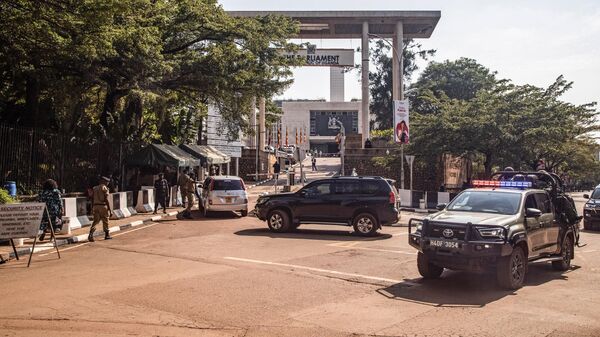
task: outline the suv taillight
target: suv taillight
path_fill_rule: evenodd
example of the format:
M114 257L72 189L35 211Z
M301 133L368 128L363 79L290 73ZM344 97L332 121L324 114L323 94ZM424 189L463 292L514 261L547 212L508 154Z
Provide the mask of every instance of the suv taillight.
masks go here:
M239 180L241 181L242 190L246 191L244 190L246 190L245 184L243 180Z
M392 191L390 191L389 196L389 202L390 204L395 205L396 203L396 196L394 192Z

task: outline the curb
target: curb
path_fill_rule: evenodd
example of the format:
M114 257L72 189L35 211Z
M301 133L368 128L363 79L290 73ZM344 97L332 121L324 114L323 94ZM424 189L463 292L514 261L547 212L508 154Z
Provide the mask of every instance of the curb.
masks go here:
M403 211L411 212L416 213L427 213L429 214L438 212L438 210L432 209L427 209L411 208L401 207L400 210Z
M137 220L130 223L124 224L117 226L109 227L109 232L113 233L139 226L152 222L160 220L165 216L173 216L179 213L176 211L172 211L162 215L158 215L142 220ZM58 247L77 243L88 242L88 234L82 234L80 235L72 236L65 239L57 239L56 242ZM53 242L37 243L34 253L37 253L50 250L54 250ZM17 248L17 252L19 256L26 255L30 255L32 247L27 247L25 248ZM4 259L7 263L9 259L16 259L13 251L8 254L8 259ZM104 235L103 231L96 231L93 237L98 237Z

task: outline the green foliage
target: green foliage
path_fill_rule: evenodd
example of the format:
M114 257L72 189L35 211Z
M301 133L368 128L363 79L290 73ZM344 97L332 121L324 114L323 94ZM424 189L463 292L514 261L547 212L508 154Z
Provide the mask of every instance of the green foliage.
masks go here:
M540 88L528 85L517 86L504 81L497 81L493 87L479 90L472 99L451 99L442 92L436 97L431 90L422 98L437 109L436 113L412 113L412 148L419 154L430 157L448 153L473 159L481 158L486 175L490 174L494 167L500 168L509 165L516 168L533 169L538 159L545 159L547 169L557 172L569 172L581 175L581 169L590 168L594 164L588 160L582 160L583 156L590 158L593 152L588 152L594 145L589 133L600 129L596 123L597 112L594 108L594 104L575 105L561 101L560 96L572 86L560 76L549 88Z
M6 189L0 188L0 204L6 204L13 203L14 201L14 200L10 195Z
M217 104L222 111L224 123L231 134L250 129L249 120L250 103L253 96L269 98L283 91L291 82L289 66L298 61L289 60L279 54L276 49L294 49L295 45L288 43L286 39L297 31L297 24L285 17L231 18L215 0L85 0L71 1L27 0L7 0L0 3L0 120L25 126L48 126L62 133L122 142L148 142L160 140L169 143L194 141L199 122L209 104Z
M372 128L381 129L381 130L391 128L393 123L392 106L392 67L393 58L389 55L391 47L380 39L371 50L371 57L376 71L370 72L369 76L371 100L370 107L370 112L376 117L372 122ZM413 40L408 40L404 42L403 55L403 66L404 82L410 81L412 75L418 68L416 63L418 59L426 60L435 54L435 50L424 50L421 45Z
M391 129L377 130L372 130L370 134L372 139L374 139L393 140L394 132L393 134L393 129L389 128Z

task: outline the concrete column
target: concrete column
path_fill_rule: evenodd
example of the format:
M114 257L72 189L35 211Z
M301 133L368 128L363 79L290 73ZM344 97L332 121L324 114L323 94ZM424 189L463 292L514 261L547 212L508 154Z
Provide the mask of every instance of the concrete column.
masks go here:
M330 67L330 102L345 102L344 91L345 87L344 79L344 75L343 68L339 67Z
M403 71L403 22L397 22L396 28L396 32L393 43L394 47L397 52L393 53L394 57L393 62L393 100L404 100Z
M266 143L265 144L266 136L265 120L266 108L266 100L263 96L259 100L259 112L258 125L257 132L259 132L259 137L258 148L260 151L264 151L264 150Z
M370 129L369 122L369 71L369 26L368 22L363 22L362 35L362 70L362 79L361 83L362 91L362 109L361 113L362 119L362 146L364 146L364 143L369 136Z

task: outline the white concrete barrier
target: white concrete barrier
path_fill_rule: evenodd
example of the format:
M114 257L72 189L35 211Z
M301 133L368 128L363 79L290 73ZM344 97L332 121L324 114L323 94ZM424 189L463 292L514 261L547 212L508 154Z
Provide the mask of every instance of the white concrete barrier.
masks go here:
M83 197L75 197L71 198L63 198L64 215L62 219L64 224L60 233L63 234L70 234L72 230L81 228L92 224L87 214L87 198Z
M399 189L398 192L400 194L401 206L404 207L412 207L412 192L411 190Z
M108 199L110 207L111 207L112 213L111 219L120 219L125 218L131 216L131 214L127 206L127 192L117 192L109 194L109 199Z
M137 213L136 209L135 211L134 195L133 191L127 191L126 194L126 206L128 210L131 215L136 215Z
M143 187L138 193L136 211L140 213L148 213L154 211L154 189L152 188Z
M175 186L171 186L170 201L170 205L171 207L182 206L182 199L178 185L173 185Z

